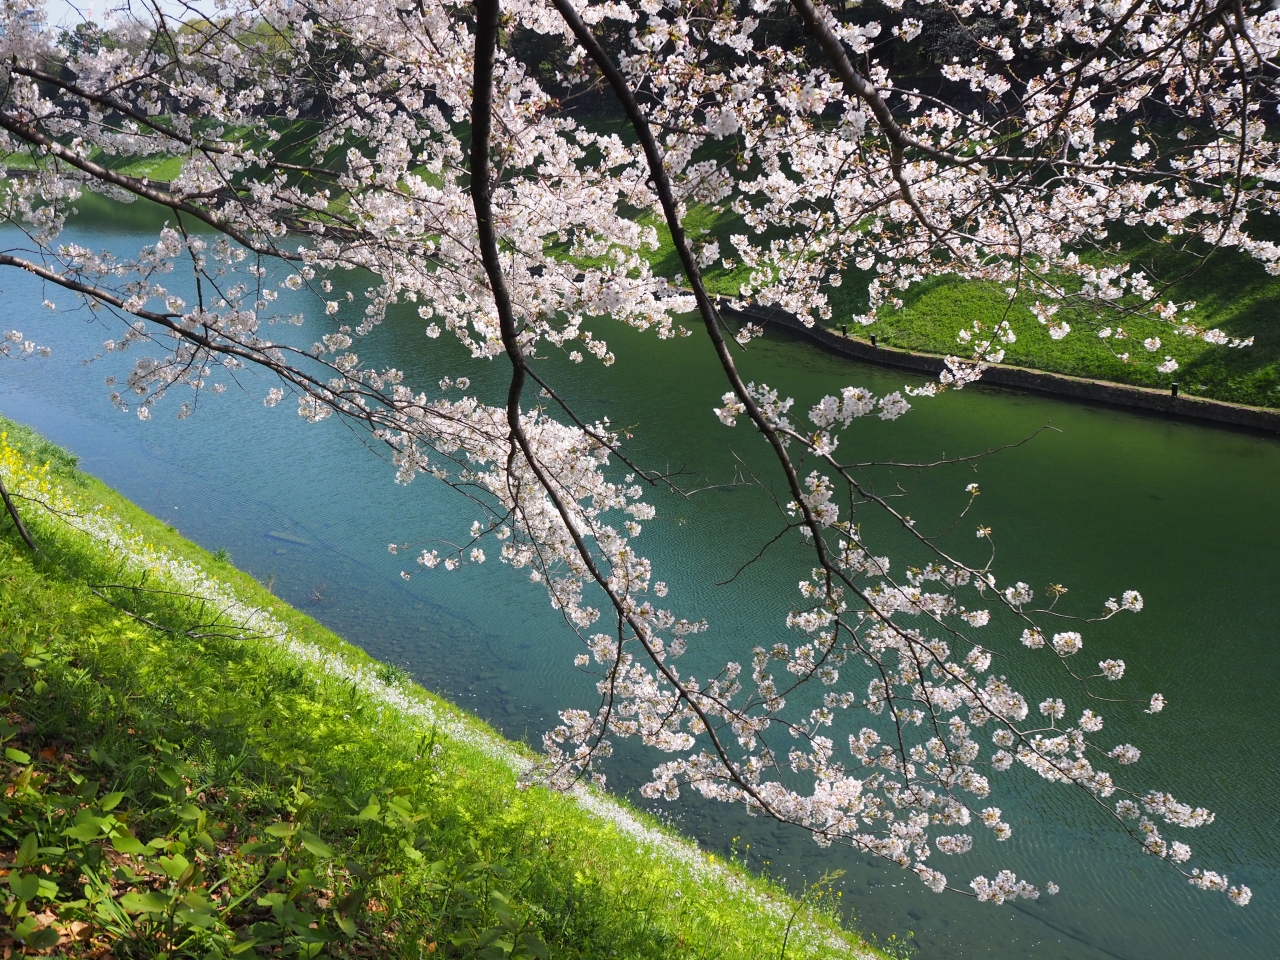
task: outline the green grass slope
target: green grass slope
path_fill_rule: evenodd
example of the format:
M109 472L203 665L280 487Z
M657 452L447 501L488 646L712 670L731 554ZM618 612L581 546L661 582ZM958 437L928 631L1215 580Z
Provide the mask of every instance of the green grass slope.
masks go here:
M1174 334L1170 325L1153 320L1122 320L1127 339L1099 341L1093 330L1078 328L1062 340L1053 340L1023 303L1016 303L1007 315L1019 338L1006 348L1004 363L1069 375L1162 389L1177 381L1185 394L1262 407L1280 407L1280 325L1275 318L1280 306L1280 277L1269 276L1261 266L1242 254L1222 250L1211 257L1201 268L1173 286L1167 297L1197 304L1185 316L1203 328L1219 328L1233 338L1256 338L1252 347L1232 348ZM876 324L849 332L862 337L875 333L883 345L932 353L968 356L971 348L957 342L957 334L977 320L988 330L1006 316L1007 303L1002 291L993 285L940 277L907 292L901 311L884 311ZM1174 358L1180 367L1174 373L1160 373L1155 367L1167 356ZM1155 353L1146 352L1142 342L1152 336L1162 341ZM837 320L854 312L854 303L846 302L835 311Z
M816 897L804 903L734 865L718 861L611 798L588 791L567 795L516 784L532 755L338 638L74 467L73 459L26 429L0 420L0 473L41 549L28 552L8 517L0 514L0 741L0 876L0 950L79 957L155 958L294 957L659 958L849 957L872 954Z

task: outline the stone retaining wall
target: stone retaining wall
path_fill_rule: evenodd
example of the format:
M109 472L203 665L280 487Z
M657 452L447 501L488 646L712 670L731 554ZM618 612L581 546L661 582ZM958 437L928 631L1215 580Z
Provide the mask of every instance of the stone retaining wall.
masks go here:
M1197 397L1173 396L1167 391L1087 379L1002 364L992 364L984 372L980 382L1124 407L1147 410L1175 417L1215 422L1280 434L1280 410L1252 407ZM776 324L794 331L836 353L867 362L903 368L936 375L946 367L941 356L875 345L863 340L845 336L820 326L807 327L794 315L781 310L751 306L739 307L729 302L720 302L723 313L758 322Z

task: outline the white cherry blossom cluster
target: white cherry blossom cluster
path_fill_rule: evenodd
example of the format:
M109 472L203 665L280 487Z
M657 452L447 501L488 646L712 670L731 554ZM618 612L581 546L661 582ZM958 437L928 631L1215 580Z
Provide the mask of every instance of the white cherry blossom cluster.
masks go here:
M1199 327L1147 269L1119 261L1113 243L1122 231L1142 230L1194 255L1231 248L1280 273L1280 249L1266 229L1280 202L1275 132L1280 16L1269 4L930 0L970 41L972 57L938 63L929 95L896 75L889 45L926 43L925 25L896 9L758 0L749 5L667 0L393 0L225 0L215 21L193 18L179 29L127 18L75 54L58 48L36 5L0 0L0 154L31 157L30 173L5 179L0 218L25 233L24 248L0 251L0 265L28 271L121 321L102 349L137 356L109 399L146 420L171 390L217 394L246 365L276 373L263 405L285 402L311 423L337 416L362 425L389 449L397 483L425 474L466 491L481 514L462 543L412 548L419 568L453 570L494 557L540 584L584 645L575 663L598 674L598 704L568 708L545 738L544 778L563 785L593 775L617 738L634 737L664 755L643 794L672 799L687 789L804 827L820 844L847 843L912 871L933 891L952 887L933 856L970 853L978 826L1005 841L1017 820L989 802L1005 778L1032 774L1105 803L1139 847L1243 906L1250 892L1188 862L1190 847L1160 832L1205 826L1213 815L1130 779L1140 749L1100 737L1097 688L1126 674L1085 625L1143 608L1134 590L1063 629L1047 627L1064 590L996 579L992 528L976 529L984 561L952 556L849 458L863 417L897 420L920 398L975 381L1018 335L1011 321L966 326L937 384L876 395L855 386L805 407L739 375L734 356L761 333L751 324L727 339L702 272L733 271L741 299L815 321L835 318L829 290L846 283L865 285L867 306L851 319L870 324L920 284L943 275L994 284L1057 340L1090 328L1105 349L1128 337L1120 321L1141 316L1217 348L1248 348L1250 341ZM669 339L701 330L726 379L718 419L755 432L774 455L782 524L801 535L814 563L791 605L719 669L683 667L706 622L669 588L638 547L658 475L629 459L626 430L580 417L541 365L548 353L611 366L610 323ZM361 358L391 313L416 315L430 343L447 333L477 362L504 358L512 373L505 404L476 398L463 365L433 385ZM75 202L87 190L165 208L168 224L128 258L61 241ZM895 525L920 556L893 562L863 532L870 510ZM1007 870L966 884L977 898L998 903L1041 891ZM1059 670L1060 688L1024 693L1015 676L1023 657L1045 658ZM584 122L574 98L605 90L628 127ZM168 184L125 173L125 161L162 155L182 161ZM273 329L306 321L316 329L304 348ZM9 332L0 353L31 355L36 342ZM547 53L552 73L520 53L525 40ZM1153 715L1166 705L1159 693L1135 698ZM1141 352L1157 362L1166 344L1152 335ZM680 264L662 275L667 240Z

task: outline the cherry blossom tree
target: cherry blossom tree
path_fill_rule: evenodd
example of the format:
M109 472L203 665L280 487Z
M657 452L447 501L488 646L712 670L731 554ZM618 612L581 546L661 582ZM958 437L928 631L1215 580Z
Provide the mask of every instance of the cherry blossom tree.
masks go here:
M820 844L845 843L911 870L931 889L959 888L986 901L1039 896L1042 887L1005 872L952 885L938 861L970 850L978 826L1006 839L1013 828L993 800L1003 779L1032 775L1081 793L1149 854L1243 906L1251 893L1209 869L1193 868L1181 831L1211 822L1213 815L1132 778L1138 748L1106 737L1101 710L1126 664L1082 653L1089 623L1142 609L1133 590L1074 622L1022 582L999 583L990 565L950 555L866 483L838 447L861 417L899 418L917 395L964 387L1017 335L1010 322L971 329L937 385L879 396L854 385L802 412L766 384L744 382L736 360L760 329L727 325L703 273L747 268L741 301L788 310L808 323L832 319L831 287L865 282L867 324L918 282L941 275L994 283L1027 302L1055 338L1096 332L1104 349L1129 316L1158 318L1174 336L1247 347L1191 321L1163 278L1125 260L1113 237L1136 231L1197 255L1233 248L1280 273L1280 247L1266 237L1276 203L1279 16L1268 1L918 0L832 7L817 0L394 0L223 0L215 10L140 9L84 43L60 47L27 2L0 1L0 155L27 158L6 180L2 216L26 236L0 260L81 297L107 322L123 322L105 348L141 354L110 400L145 420L176 390L182 417L248 365L275 375L265 406L288 400L311 422L342 416L389 448L401 484L423 473L467 491L477 509L469 540L454 552L421 551L415 565L456 569L491 554L540 583L584 644L577 666L597 674L598 703L568 707L546 738L542 779L560 786L590 775L618 738L637 738L662 756L643 794L673 798L686 788L807 829ZM664 339L696 335L715 354L725 383L718 419L764 444L787 493L780 507L789 535L804 538L814 564L768 646L756 646L711 674L684 669L681 658L709 624L670 593L640 545L654 487L671 481L630 457L616 428L581 418L559 393L541 357L611 365L604 329L616 322ZM380 336L388 309L410 304L431 337L455 336L476 359L505 358L511 373L504 405L472 397L465 368L436 386L361 360L361 342ZM84 190L165 208L169 223L130 259L63 242L63 228ZM1062 690L1034 705L1005 671L1017 652L979 639L992 622L1016 623L1024 648L1059 665ZM879 509L931 556L923 566L896 565L864 537L858 516ZM340 324L333 279L356 269L373 274L360 324ZM120 172L122 158L179 156L182 170L167 184ZM275 321L305 322L320 331L309 349L273 337ZM314 291L317 317L281 311L280 288ZM693 206L734 225L727 238L685 228ZM652 265L665 235L681 271L664 277ZM32 354L40 337L10 331L2 352ZM171 275L189 278L193 302L172 291ZM286 133L301 125L310 133L302 150ZM1142 694L1147 713L1160 712L1162 696Z

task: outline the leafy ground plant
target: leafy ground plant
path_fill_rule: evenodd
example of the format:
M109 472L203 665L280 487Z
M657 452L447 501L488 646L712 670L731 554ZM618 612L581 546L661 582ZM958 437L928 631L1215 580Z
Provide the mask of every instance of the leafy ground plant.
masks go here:
M178 706L187 691L169 689L166 705L180 710L170 722L138 703L156 703L154 662L133 671L120 655L156 639L123 616L103 625L120 643L95 630L88 649L72 652L63 635L30 630L22 601L40 599L32 588L14 596L21 584L6 563L6 591L0 609L4 632L4 806L3 849L8 865L6 914L9 938L29 948L84 955L229 957L261 952L291 957L429 954L522 958L548 957L548 951L505 867L476 839L459 847L441 844L430 794L438 789L432 763L416 789L403 785L373 788L308 764L300 750L274 751L243 736L232 757L217 748L228 744ZM425 757L439 757L438 744L423 743ZM271 726L264 710L252 719Z

